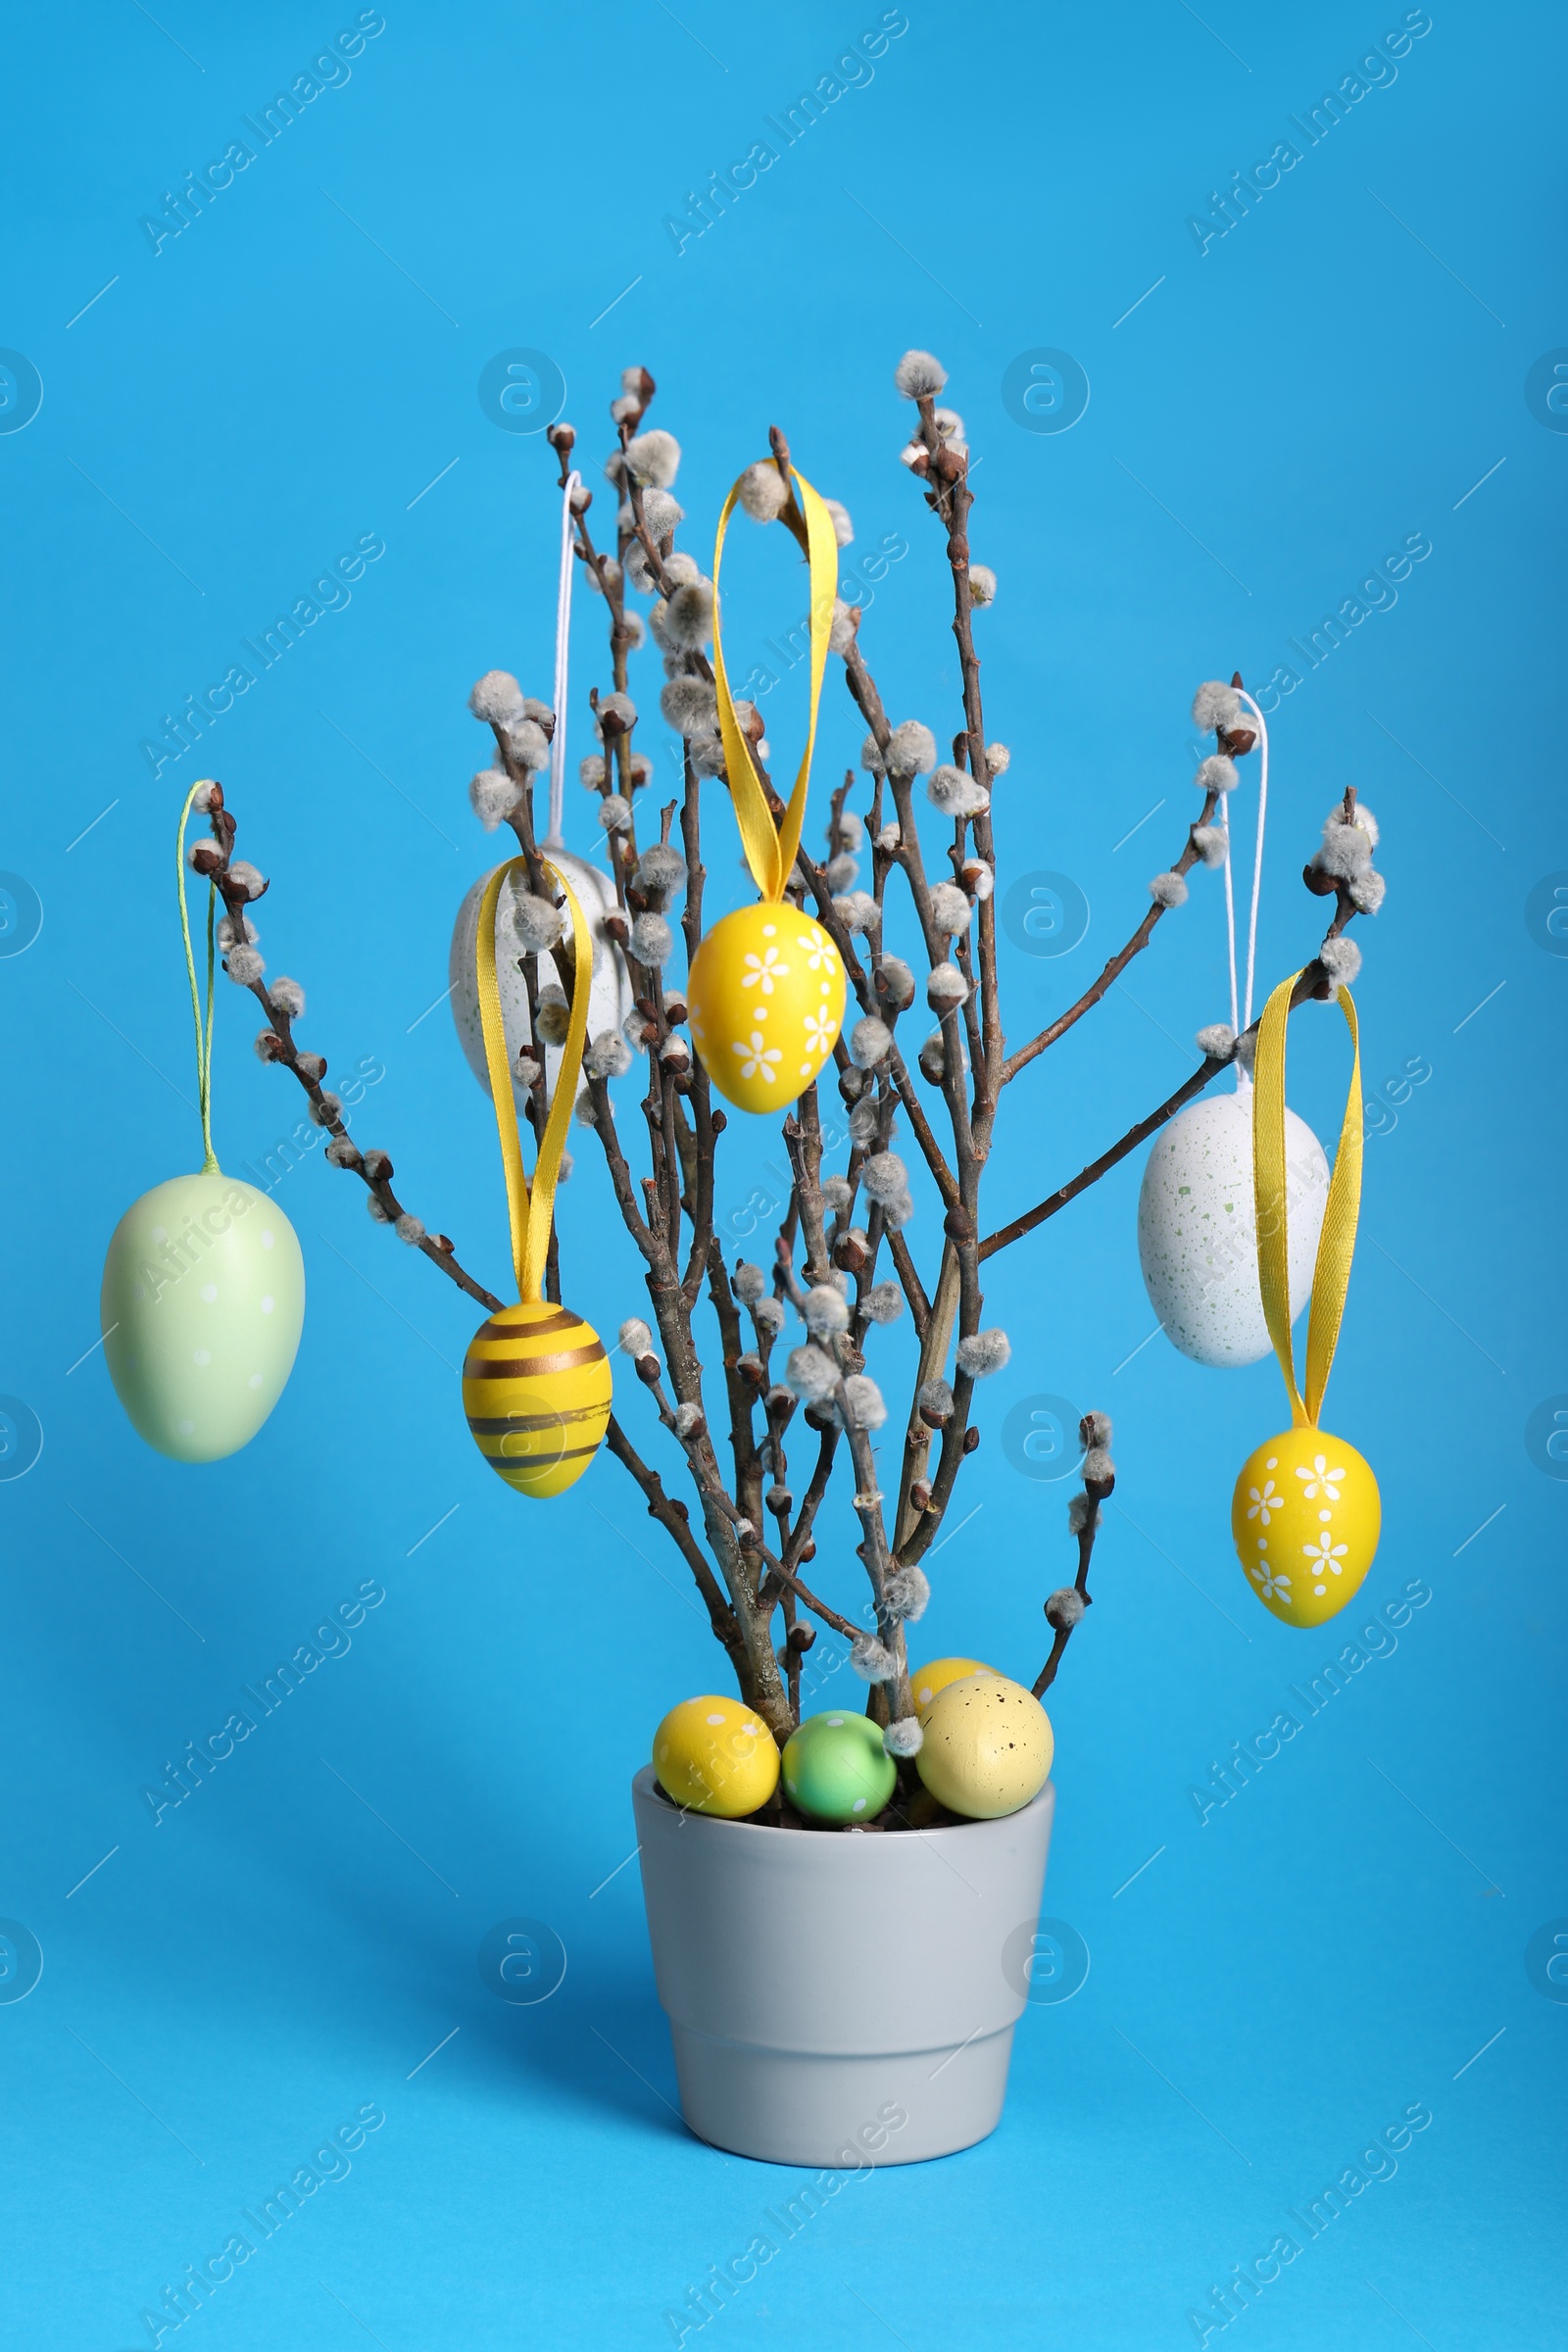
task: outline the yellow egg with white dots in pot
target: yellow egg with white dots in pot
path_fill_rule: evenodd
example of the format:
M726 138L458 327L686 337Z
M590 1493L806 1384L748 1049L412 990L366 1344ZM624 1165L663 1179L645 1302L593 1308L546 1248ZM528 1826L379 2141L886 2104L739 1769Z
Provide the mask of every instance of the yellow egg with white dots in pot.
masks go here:
M845 969L830 936L812 918L789 903L763 901L726 914L703 939L688 974L689 1022L696 1049L714 1088L736 1107L764 1114L792 1104L830 1056L843 1021L846 994Z
M1258 1447L1245 1465L1235 1487L1232 1509L1233 1538L1245 1571L1259 1600L1283 1622L1304 1628L1319 1625L1337 1614L1356 1594L1373 1561L1381 1531L1381 1501L1376 1478L1360 1452L1321 1429L1305 1426L1285 1431Z
M927 1706L950 1683L975 1675L990 1673L990 1669L978 1660L954 1656L939 1659L911 1673L911 1690L917 1712Z
M654 1737L653 1763L660 1786L680 1806L721 1818L738 1819L753 1813L768 1801L776 1788L780 1768L779 1748L763 1719L739 1700L708 1694L684 1701L666 1713Z

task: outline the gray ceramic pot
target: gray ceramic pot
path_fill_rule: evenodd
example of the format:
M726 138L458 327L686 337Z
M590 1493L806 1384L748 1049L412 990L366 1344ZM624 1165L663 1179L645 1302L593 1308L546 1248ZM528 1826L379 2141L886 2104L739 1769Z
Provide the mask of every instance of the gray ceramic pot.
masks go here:
M1012 1817L921 1833L807 1833L713 1819L676 1809L658 1792L652 1767L633 1780L633 1801L659 1997L670 2021L683 2115L698 2137L750 2158L821 2168L918 2161L957 2151L989 2135L1001 2118L1014 2025L1028 1997L1025 1970L1041 1900L1054 1798L1054 1785Z

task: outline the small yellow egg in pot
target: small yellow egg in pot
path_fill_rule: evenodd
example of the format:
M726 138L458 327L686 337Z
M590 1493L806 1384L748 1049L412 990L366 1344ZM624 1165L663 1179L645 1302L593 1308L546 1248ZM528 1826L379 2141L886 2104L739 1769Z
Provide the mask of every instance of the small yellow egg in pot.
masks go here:
M1019 1810L1040 1792L1050 1774L1054 1753L1054 1735L1047 1713L1027 1689L999 1675L984 1671L948 1683L919 1713L924 1740L915 1762L924 1787L951 1811L974 1819L1000 1818Z
M988 1674L991 1670L978 1660L960 1657L947 1657L936 1660L911 1674L911 1689L917 1713L927 1707L935 1696L952 1682L979 1674Z
M755 1812L771 1798L779 1779L780 1761L778 1746L762 1718L736 1699L705 1694L680 1703L666 1714L657 1730L653 1747L653 1765L662 1789L680 1806L722 1818L739 1819Z

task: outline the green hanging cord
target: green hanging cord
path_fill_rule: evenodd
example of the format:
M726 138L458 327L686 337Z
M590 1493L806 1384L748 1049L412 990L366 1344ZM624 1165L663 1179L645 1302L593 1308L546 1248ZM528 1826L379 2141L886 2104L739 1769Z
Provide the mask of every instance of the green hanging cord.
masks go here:
M216 970L215 910L216 884L210 877L207 915L207 1005L204 1023L190 931L185 883L185 837L188 818L198 793L205 789L210 780L200 778L191 788L181 812L176 847L176 885L196 1041L199 1104L204 1140L204 1174L220 1172L211 1139L211 1078L214 990Z
M216 885L210 877L207 915L207 1001L203 1064L204 1090L201 1099L205 1111L204 1142L207 1155L216 1171L218 1165L211 1142L212 1062L215 1009L216 944L215 931Z

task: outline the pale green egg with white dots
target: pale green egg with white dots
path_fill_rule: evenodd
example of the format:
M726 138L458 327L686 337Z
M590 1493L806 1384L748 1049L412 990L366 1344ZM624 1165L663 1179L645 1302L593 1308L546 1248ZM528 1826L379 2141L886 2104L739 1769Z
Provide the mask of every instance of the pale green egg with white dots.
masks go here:
M294 1230L268 1194L217 1170L169 1180L143 1195L121 1219L109 1246L100 1298L107 1365L121 1402L137 1433L155 1449L182 1462L223 1459L249 1444L276 1404L294 1364L303 1323L305 1289L303 1258Z

